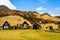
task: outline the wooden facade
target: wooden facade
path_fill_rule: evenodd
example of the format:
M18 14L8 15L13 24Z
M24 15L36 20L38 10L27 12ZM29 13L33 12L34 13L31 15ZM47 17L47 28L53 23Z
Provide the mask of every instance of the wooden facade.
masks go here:
M7 21L3 24L2 29L9 29L10 27L9 23Z
M28 28L29 26L27 25L29 25L25 20L22 25L22 28Z
M39 29L39 25L36 23L34 24L33 25L33 29Z

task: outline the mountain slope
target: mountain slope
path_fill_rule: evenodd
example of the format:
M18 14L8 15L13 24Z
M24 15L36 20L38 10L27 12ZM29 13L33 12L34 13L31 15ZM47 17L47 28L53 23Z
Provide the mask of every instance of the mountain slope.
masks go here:
M0 5L0 10L11 10L9 8L4 5Z
M35 11L28 11L28 12L27 11L11 10L11 9L9 9L9 8L3 5L0 6L0 17L3 20L3 18L2 17L7 17L7 16L10 16L10 17L7 18L10 18L11 16L19 16L23 18L25 18L23 20L25 20L26 19L28 21L32 23L32 22L34 23L36 22L39 23L41 19L41 21L49 21L52 22L53 21L53 22L59 22L60 20L59 18L57 18L50 15L50 14L47 13L44 13L44 14L40 14L38 12L35 12ZM12 20L15 20L16 18ZM11 17L14 18L14 17ZM18 17L17 18L18 18ZM5 18L4 18L5 19ZM1 21L1 20L0 21ZM16 21L15 21L16 22Z

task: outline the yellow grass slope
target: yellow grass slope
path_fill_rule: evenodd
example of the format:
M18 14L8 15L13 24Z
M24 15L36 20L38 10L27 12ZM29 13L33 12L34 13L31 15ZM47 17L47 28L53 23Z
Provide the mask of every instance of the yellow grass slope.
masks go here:
M60 40L60 33L47 32L39 30L1 30L0 33L0 40Z

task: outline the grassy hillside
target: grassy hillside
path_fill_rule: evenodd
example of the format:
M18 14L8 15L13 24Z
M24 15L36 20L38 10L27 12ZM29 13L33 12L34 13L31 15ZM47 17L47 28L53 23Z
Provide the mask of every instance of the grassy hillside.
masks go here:
M15 26L15 25L19 24L20 24L20 22L24 23L21 21L26 21L24 20L31 22L29 24L37 23L40 24L40 20L43 24L46 23L55 23L60 22L60 18L54 17L47 13L41 14L37 12L33 11L27 11L29 12L25 11L16 10L12 10L8 8L5 6L1 5L0 8L0 24L2 27L1 23L2 25L5 21L9 21L11 25ZM13 22L15 23L12 23ZM13 24L14 24L14 25L13 25Z
M0 30L0 40L60 40L60 33L47 32L39 30Z

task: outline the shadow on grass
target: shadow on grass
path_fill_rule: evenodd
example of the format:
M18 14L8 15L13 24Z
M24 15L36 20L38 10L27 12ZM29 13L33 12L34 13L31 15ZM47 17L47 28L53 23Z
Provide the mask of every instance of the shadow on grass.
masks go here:
M60 33L60 31L53 31L55 30L51 31L45 30L45 32L51 32L56 33Z
M53 32L56 33L60 33L60 32Z

